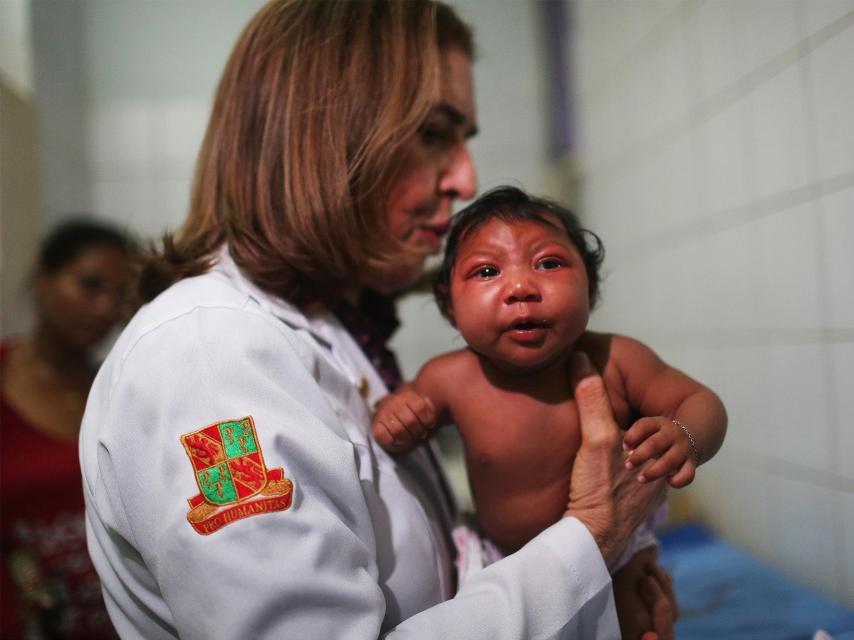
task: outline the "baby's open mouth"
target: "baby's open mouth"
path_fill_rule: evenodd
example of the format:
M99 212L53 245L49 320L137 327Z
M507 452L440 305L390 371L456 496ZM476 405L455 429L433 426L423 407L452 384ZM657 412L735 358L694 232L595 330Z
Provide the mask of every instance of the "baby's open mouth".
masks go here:
M528 331L545 328L548 326L548 322L543 320L526 319L514 323L510 326L510 330L519 331Z

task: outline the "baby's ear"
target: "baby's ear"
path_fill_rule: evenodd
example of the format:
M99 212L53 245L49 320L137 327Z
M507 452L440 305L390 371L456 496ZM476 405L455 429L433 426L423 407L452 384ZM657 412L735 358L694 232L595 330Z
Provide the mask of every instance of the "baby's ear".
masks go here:
M456 323L452 307L449 300L446 306L445 313L448 320L452 327L456 328Z
M436 283L434 287L434 293L442 314L446 317L452 326L456 328L456 326L449 289L447 285L440 283Z

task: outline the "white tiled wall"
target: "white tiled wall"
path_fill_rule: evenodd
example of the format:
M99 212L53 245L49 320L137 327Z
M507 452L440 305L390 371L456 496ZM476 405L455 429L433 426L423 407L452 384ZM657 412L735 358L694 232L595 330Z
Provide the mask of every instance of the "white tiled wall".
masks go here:
M233 43L262 0L207 0L116 2L109 0L89 0L82 6L85 29L85 70L82 78L87 88L88 164L91 174L92 209L113 218L143 237L155 237L180 225L186 213L194 163L205 129L215 84Z
M34 73L34 99L38 120L38 135L41 188L45 221L48 227L62 216L76 212L91 211L91 175L85 153L87 137L86 90L83 78L85 39L83 24L83 8L81 2L30 2Z
M697 511L714 529L795 577L854 607L854 428L854 147L854 1L811 0L666 2L581 0L573 5L577 42L573 52L582 141L583 211L588 225L601 233L608 249L604 300L592 323L644 338L667 358L717 389L730 409L730 429L723 449L690 489Z
M174 229L182 220L187 210L192 171L210 108L208 102L185 100L139 100L132 102L114 100L101 102L90 110L90 129L89 159L92 175L94 210L107 212L142 236L155 237L167 229Z

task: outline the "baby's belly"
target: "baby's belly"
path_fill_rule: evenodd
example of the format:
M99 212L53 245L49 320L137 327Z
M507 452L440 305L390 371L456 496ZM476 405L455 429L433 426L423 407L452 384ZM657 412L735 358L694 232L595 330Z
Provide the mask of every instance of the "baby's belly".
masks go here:
M543 530L560 519L566 510L571 466L567 465L565 472L553 476L548 481L530 482L511 473L504 477L491 477L487 474L469 473L476 507L476 518L483 533L489 538L505 553L510 553L518 549Z
M503 414L498 407L494 413L504 419L493 419L488 430L472 420L479 428L461 428L465 449L467 468L474 499L477 518L483 532L505 552L515 551L547 527L559 520L566 510L572 464L581 442L574 405L545 411L536 404L521 415L510 407Z

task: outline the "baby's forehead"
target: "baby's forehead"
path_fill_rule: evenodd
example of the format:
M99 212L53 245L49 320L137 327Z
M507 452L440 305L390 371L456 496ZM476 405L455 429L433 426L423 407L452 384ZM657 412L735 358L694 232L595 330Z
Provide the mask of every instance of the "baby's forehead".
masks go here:
M498 213L491 217L473 222L461 231L457 255L458 260L463 249L468 249L473 244L489 242L500 227L520 228L529 227L535 227L545 230L558 239L563 240L578 250L571 236L558 216L548 211L537 211L536 216Z

